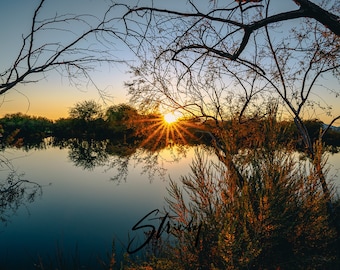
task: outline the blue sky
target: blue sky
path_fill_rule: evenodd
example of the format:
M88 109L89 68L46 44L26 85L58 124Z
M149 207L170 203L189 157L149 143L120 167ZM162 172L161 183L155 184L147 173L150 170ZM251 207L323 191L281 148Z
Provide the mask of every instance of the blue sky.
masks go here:
M19 85L4 95L0 96L0 118L3 114L20 112L32 115L44 116L51 119L56 119L62 117L67 117L69 108L78 102L92 99L102 103L102 100L96 88L92 85L83 84L78 88L70 84L69 80L52 71L48 73L46 77L40 77L38 82L24 85ZM1 38L0 47L0 72L9 67L17 55L21 45L23 34L27 34L30 28L34 10L40 1L38 0L2 0L0 6L0 34ZM100 89L105 90L110 97L107 101L107 105L116 104L124 102L128 102L127 92L124 88L124 82L129 80L130 76L127 72L125 66L121 64L110 66L104 65L97 68L96 72L92 73L94 80ZM47 0L40 14L41 18L47 18L56 14L63 14L67 13L100 15L105 11L110 2L109 0ZM119 58L127 60L133 58L132 54L123 46L117 43L113 49L113 53ZM340 114L339 100L334 98L334 96L322 91L320 95L328 104L333 105L337 114ZM290 1L285 2L281 1L277 1L277 10L289 9L294 3ZM177 8L186 2L186 0L175 0L170 3ZM155 2L162 5L171 4L166 0L160 0ZM121 2L130 3L134 3L138 0L129 0ZM323 114L319 117L328 120ZM49 39L50 38L47 34L44 38ZM60 39L65 38L61 34Z
M69 108L79 101L88 100L92 99L102 103L102 100L96 88L92 85L83 84L78 88L70 84L69 80L52 71L46 74L48 76L42 79L37 82L24 85L18 85L0 98L1 105L0 110L0 116L9 113L13 113L20 112L32 115L44 116L51 119L55 119L67 116ZM16 57L20 49L22 42L21 36L29 31L33 14L36 7L40 1L36 0L6 0L1 2L0 7L0 33L1 37L0 48L0 59L1 57L0 70L2 71L12 63ZM130 79L123 65L118 64L114 66L102 66L97 68L97 71L92 73L94 81L100 89L103 89L112 97L106 100L108 105L115 104L128 101L123 85L125 80ZM47 0L40 15L45 18L52 16L56 13L88 14L97 15L102 14L108 5L108 1L82 0L61 0L55 1ZM112 49L120 57L129 59L131 57L126 50L118 46ZM46 40L52 38L47 35ZM60 39L64 38L61 34Z

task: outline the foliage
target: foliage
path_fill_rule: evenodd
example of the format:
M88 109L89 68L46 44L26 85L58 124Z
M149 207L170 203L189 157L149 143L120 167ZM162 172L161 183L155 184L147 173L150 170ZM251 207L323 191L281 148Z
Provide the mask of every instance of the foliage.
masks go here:
M338 131L333 130L329 130L326 134L324 138L324 143L325 141L326 146L329 146L331 151L333 152L337 152L339 151L338 147L339 149L340 136L340 132Z
M90 101L86 101L80 102L76 104L69 110L69 114L71 118L76 119L84 120L86 122L94 121L95 120L101 117L102 117L102 109L100 105L96 102L92 100L88 100Z
M192 219L202 224L199 241L196 246L196 235L189 231L178 231L176 235L178 246L174 248L174 261L180 261L184 269L317 269L334 268L340 263L337 251L339 237L333 225L329 222L326 204L327 200L323 193L315 171L299 160L289 149L281 147L276 143L277 125L269 120L263 131L264 139L259 142L258 137L253 139L260 145L236 153L220 157L219 161L209 161L207 156L198 152L191 167L192 174L182 178L183 189L172 181L169 190L170 198L168 202L178 221L187 226Z
M128 120L138 117L138 113L136 109L130 105L126 104L122 104L114 105L109 107L106 111L105 116L106 121L116 123L124 123L128 122Z
M211 136L217 161L211 163L199 152L193 162L191 175L182 178L183 190L172 182L169 192L172 198L167 202L179 221L187 228L192 220L202 225L198 241L191 232L178 230L175 234L179 244L172 251L172 257L157 259L136 268L230 269L307 268L327 268L339 266L337 251L339 236L332 225L327 206L332 196L325 177L322 146L318 131L319 123L310 121L310 127L302 121L302 115L309 109L319 108L331 116L331 109L310 98L318 85L324 82L322 75L339 76L339 17L331 12L339 12L339 6L335 1L329 4L325 1L319 6L307 0L294 0L299 9L271 15L271 1L210 1L208 6L201 7L198 1L188 1L191 11L166 10L155 7L132 7L114 4L94 27L86 20L87 16L57 16L45 19L38 19L45 0L41 0L34 14L30 33L23 36L23 44L13 64L1 74L0 94L5 93L18 84L31 82L30 74L43 74L53 69L65 72L72 81L77 77L91 79L89 72L93 62L112 62L109 50L90 50L76 47L94 33L96 41L117 35L111 26L110 9L119 6L127 8L122 20L126 31L118 36L127 43L141 61L139 66L131 67L136 79L128 84L133 103L156 109L162 106L178 109L206 121L203 130ZM107 110L107 119L103 120L101 108L93 101L79 103L70 110L70 119L61 119L56 122L55 134L66 134L70 137L95 137L96 133L107 135L112 131L123 133L126 144L126 133L133 134L129 121L138 114L130 108L119 106ZM293 115L295 126L309 158L308 166L291 154L291 142L282 143L290 130L278 126L275 118L257 120L267 115L259 100L271 100L274 93L280 105ZM16 124L10 124L12 119L2 122L7 142L14 141L16 136L46 136L49 131L44 121L30 121L39 123L38 127L30 127L20 115ZM82 166L105 160L103 145L84 140L75 143L71 158ZM86 30L66 44L53 40L40 45L34 37L42 31L51 30L72 34L74 29L55 27L59 23L64 26L72 22L85 25ZM21 187L27 182L10 174L1 189L4 199L0 206L14 205L27 195ZM280 28L285 37L276 40L279 23L298 18L302 19L289 30ZM160 141L154 138L146 141L151 145ZM91 154L84 164L84 153ZM337 90L324 86L330 90L338 95ZM144 125L152 123L148 118ZM210 127L209 119L215 123ZM98 150L93 154L92 147Z
M53 136L57 137L58 138L69 138L76 137L77 135L77 131L74 119L68 118L59 118L59 119L55 121L53 126L52 131Z
M314 171L305 161L299 160L295 153L295 142L286 139L295 137L290 134L297 134L293 122L281 122L272 114L266 118L252 119L243 119L242 123L236 119L223 122L222 129L213 130L208 122L202 124L204 129L218 135L219 140L207 140L207 144L211 146L208 156L198 152L192 166L192 174L182 178L183 189L172 183L169 189L169 205L178 218L176 221L186 227L192 219L202 224L198 245L195 244L197 235L190 231L176 231L175 235L179 245L174 247L166 245L159 257L151 255L143 262L138 262L128 259L121 265L122 269L193 269L201 267L208 269L256 269L274 266L284 269L308 267L312 269L336 265L336 235L333 227L329 222L325 198ZM53 139L52 144L62 148L66 147L70 149L69 155L76 165L88 169L109 162L112 167L119 166L123 169L118 177L126 175L128 162L134 154L138 164L144 154L137 151L138 144L133 146L110 140L97 141L89 138L63 140ZM153 155L145 155L147 159L142 162L157 170L157 150ZM64 129L73 130L75 118L59 120L59 124L64 123ZM317 120L306 123L316 132L321 124ZM110 155L123 154L127 155L120 158L108 159ZM210 161L213 153L219 158L214 161ZM150 117L153 122L157 117ZM314 146L319 148L320 144Z
M17 113L15 114L9 114L0 119L0 124L3 128L2 137L2 144L7 143L19 145L22 144L22 141L25 140L29 143L35 140L40 141L44 138L51 135L51 130L53 122L43 117L37 117L25 115L21 113Z
M131 137L135 136L135 132L137 128L138 118L139 120L140 116L135 108L127 104L121 104L117 105L111 106L106 110L105 119L108 124L110 130L112 135L116 137L123 137L125 143L127 139L131 139Z
M90 100L77 103L70 109L69 114L69 118L61 118L56 121L53 126L53 136L64 138L76 138L83 137L96 138L103 139L106 135L106 127L105 122L103 119L103 110L101 105L93 100Z
M154 139L144 143L147 139L155 130L163 124L162 116L158 114L139 114L136 109L126 104L120 104L107 108L101 117L86 121L81 118L60 118L54 121L41 117L37 117L26 115L20 113L7 115L0 119L1 131L1 141L4 148L7 145L14 145L18 147L42 147L44 138L52 136L58 139L84 138L100 140L110 139L112 142L116 142L115 148L120 147L126 148L128 146L119 145L126 143L134 147L139 145L146 149L158 148L163 148L167 146L162 134L156 134ZM216 122L209 120L201 123L189 118L190 119L181 120L175 125L176 129L183 133L182 138L176 133L172 139L179 144L202 144L211 145L212 137L208 134L216 130ZM234 130L238 135L236 143L238 148L245 148L249 146L249 138L261 130L266 123L266 119L254 118L253 119L239 122L237 119L226 120L220 122L221 128L229 130ZM280 136L277 141L284 145L287 144L288 139L294 141L296 149L304 151L305 149L301 136L296 126L293 121L279 121L280 131ZM318 119L303 121L314 143L317 140L321 131L324 131L324 124ZM329 150L337 151L339 144L340 132L335 130L329 129L324 137L324 141ZM161 140L157 146L155 140ZM213 135L218 136L217 132Z

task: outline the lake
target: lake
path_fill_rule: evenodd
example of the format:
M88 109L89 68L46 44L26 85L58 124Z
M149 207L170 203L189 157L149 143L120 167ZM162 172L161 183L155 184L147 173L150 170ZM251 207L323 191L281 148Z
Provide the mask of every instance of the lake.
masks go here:
M162 150L158 155L136 154L139 158L122 158L119 162L128 162L128 173L126 179L122 179L119 183L110 179L116 176L118 172L117 168L112 168L112 163L117 163L118 157L111 157L102 165L87 169L75 165L70 157L74 157L74 152L67 148L47 147L46 149L25 151L18 149L7 149L3 155L10 160L17 173L24 173L24 179L39 183L42 187L42 195L38 197L31 203L22 204L14 215L10 215L8 222L1 224L0 233L0 265L5 266L9 269L23 269L37 261L39 255L43 258L50 257L54 260L57 252L61 250L66 258L77 255L80 261L86 265L93 265L98 257L107 260L106 254L111 252L113 239L115 238L117 253L125 252L129 242L128 235L134 236L131 229L141 218L154 209L163 209L169 173L175 179L189 171L188 165L194 152L194 148L189 149L186 156L181 155L181 162L173 162L173 149ZM159 171L152 171L154 177L150 180L150 172L145 167L157 161L159 165ZM6 178L8 171L4 169L0 172L1 180ZM162 172L162 165L166 168L168 172Z
M133 226L148 213L155 209L162 209L165 205L165 197L169 197L166 190L170 177L178 182L180 175L186 175L190 170L189 166L194 155L196 146L183 149L166 148L157 154L148 155L144 152L137 152L130 157L107 156L101 157L98 151L84 161L81 157L87 155L86 151L76 150L70 146L64 147L48 146L42 149L32 149L25 151L21 149L6 149L2 154L3 158L10 160L17 173L24 173L23 179L35 182L42 186L42 196L37 196L33 202L27 202L19 206L16 212L8 212L8 221L0 224L0 269L41 269L33 265L38 264L40 258L46 263L58 261L66 261L79 265L98 266L98 260L108 261L107 254L111 254L113 239L115 241L118 258L125 252L130 241L138 232L132 230ZM340 166L340 154L329 155L329 163L332 164L330 175L334 175L336 185L340 188L340 181L336 174ZM4 166L0 172L1 181L7 177L8 171ZM143 235L139 235L139 242L135 239L132 246L138 247L143 241ZM112 180L119 172L123 174L120 181ZM148 170L156 165L157 170ZM127 166L120 168L118 164Z

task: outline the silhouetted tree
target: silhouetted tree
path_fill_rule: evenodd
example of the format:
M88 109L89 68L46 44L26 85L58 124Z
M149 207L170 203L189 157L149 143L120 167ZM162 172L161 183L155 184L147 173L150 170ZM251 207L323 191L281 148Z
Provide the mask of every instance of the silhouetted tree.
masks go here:
M83 120L86 122L94 121L95 120L101 118L103 113L101 105L96 102L92 100L88 101L86 101L80 102L76 104L69 110L69 114L71 118Z
M138 113L136 109L131 106L127 104L121 104L117 105L114 105L107 108L105 115L106 121L111 122L121 123L122 122L127 122L132 119L134 119L138 117Z
M124 140L126 143L127 137L134 137L134 132L138 127L138 123L139 115L136 109L131 106L127 104L120 104L118 105L114 105L107 108L105 115L105 119L112 133L111 135L115 137L124 137Z

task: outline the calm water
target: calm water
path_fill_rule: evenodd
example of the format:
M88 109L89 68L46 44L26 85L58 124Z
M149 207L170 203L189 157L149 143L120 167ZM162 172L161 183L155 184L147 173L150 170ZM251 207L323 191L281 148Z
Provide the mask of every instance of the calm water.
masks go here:
M164 207L164 198L167 194L166 189L170 173L174 180L186 173L193 153L193 148L188 152L186 157L182 157L181 162L168 162L173 160L170 149L161 152L157 159L161 163L168 169L164 176L160 177L157 171L150 182L148 173L141 174L147 164L132 158L129 162L127 179L118 184L110 179L118 174L116 168L110 168L108 164L115 161L114 157L106 165L98 166L91 170L78 167L70 160L68 149L48 148L44 150L33 150L26 152L19 150L6 150L4 155L11 160L18 173L25 172L24 178L38 183L43 186L43 194L32 203L21 206L15 214L10 216L8 224L1 224L0 231L0 266L8 266L8 269L17 269L18 260L24 265L23 269L27 269L27 265L37 261L38 256L54 258L58 250L63 250L65 257L79 255L80 261L87 265L95 262L97 257L106 258L106 253L111 251L113 239L116 239L117 252L126 251L126 247L129 241L128 236L134 237L134 233L130 230L141 218L154 209ZM8 172L4 169L0 174L2 179L6 178Z
M169 162L173 160L172 150L162 150L156 161L167 169L164 179L156 172L151 182L148 175L143 173L151 159L139 160L131 158L129 161L127 178L118 184L110 179L119 173L116 168L112 168L111 164L118 162L117 158L109 157L103 165L88 169L83 166L76 166L68 149L61 149L53 147L47 147L47 149L26 151L9 149L2 155L11 160L18 173L25 173L24 178L38 183L43 186L43 194L32 202L21 205L14 215L10 215L8 223L0 223L0 269L30 269L40 256L45 262L54 261L57 254L61 251L65 260L74 261L73 257L78 258L83 265L96 265L98 257L107 261L106 254L111 252L113 238L115 240L117 253L125 252L130 238L137 234L130 229L145 215L156 208L162 209L165 204L164 199L167 195L168 175L175 180L189 172L189 165L194 154L194 147L190 148L184 156L177 162ZM335 175L340 166L340 154L329 156L329 162L334 165L331 170L331 175ZM0 173L1 180L6 178L8 171L4 168ZM337 177L336 183L340 187L340 181Z

